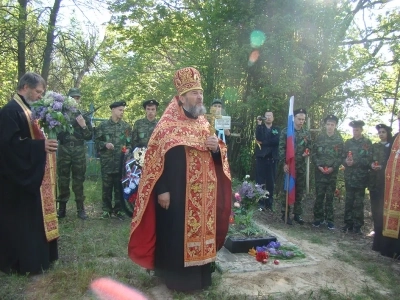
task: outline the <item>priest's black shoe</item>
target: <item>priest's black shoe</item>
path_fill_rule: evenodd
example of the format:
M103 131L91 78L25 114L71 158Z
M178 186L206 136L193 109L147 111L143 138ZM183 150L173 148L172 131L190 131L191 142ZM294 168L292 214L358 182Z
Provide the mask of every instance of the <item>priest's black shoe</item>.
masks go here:
M286 224L291 225L293 225L292 221L288 215ZM281 218L284 223L285 221L285 214L283 214Z
M304 220L302 219L300 215L294 215L294 221L301 225L305 224L304 223Z
M59 208L57 213L57 217L60 218L65 218L66 216L66 203L60 202L59 203Z

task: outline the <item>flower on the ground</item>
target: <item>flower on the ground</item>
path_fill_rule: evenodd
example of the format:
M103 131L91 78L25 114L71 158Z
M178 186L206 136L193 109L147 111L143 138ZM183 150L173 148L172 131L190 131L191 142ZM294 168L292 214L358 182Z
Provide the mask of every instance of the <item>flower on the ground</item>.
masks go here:
M239 201L241 201L241 197L239 193L236 192L234 195L236 200Z
M281 246L281 243L272 241L266 246L264 246L256 247L256 251L259 252L265 251L266 252L271 256L280 258L285 259L289 259L295 257L304 257L304 253L303 253L295 246Z
M238 212L238 211L234 213L243 213L250 209L255 209L258 204L258 201L263 198L267 198L269 192L263 189L263 186L247 180L246 176L242 183L237 187L237 191L235 193L235 199L241 203L241 207L245 211Z
M234 207L236 208L240 208L240 206L241 206L239 202L235 201L237 202L234 202Z
M250 177L250 175L245 175L245 179L249 179Z
M269 257L269 253L263 250L264 249L258 249L261 247L257 247L256 250L256 260L263 263L267 263Z

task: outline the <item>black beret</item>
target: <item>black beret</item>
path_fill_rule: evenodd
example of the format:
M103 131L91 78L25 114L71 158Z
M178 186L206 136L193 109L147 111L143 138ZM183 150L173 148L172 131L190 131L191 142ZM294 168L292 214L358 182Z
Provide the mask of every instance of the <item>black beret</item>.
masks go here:
M211 105L217 104L221 104L222 106L222 100L220 99L215 99L213 100Z
M392 132L392 128L384 124L379 124L375 126L378 131L382 128L386 130L387 134L388 133Z
M69 89L69 90L67 95L71 97L81 97L81 94L79 89L77 88L73 88Z
M351 121L349 124L350 127L355 128L361 128L366 124L363 121L359 120L354 120L356 121Z
M158 108L159 104L156 100L152 99L151 100L147 100L143 102L143 106L145 109L147 105L156 105Z
M124 101L117 101L115 102L110 105L109 104L110 109L122 106L126 107L124 106L126 106L126 102Z
M336 122L337 125L338 121L338 118L334 115L329 115L324 119L324 123L325 123L329 120L332 120Z
M293 115L296 116L296 115L301 113L306 115L307 113L305 109L304 108L300 108L296 110L293 112Z

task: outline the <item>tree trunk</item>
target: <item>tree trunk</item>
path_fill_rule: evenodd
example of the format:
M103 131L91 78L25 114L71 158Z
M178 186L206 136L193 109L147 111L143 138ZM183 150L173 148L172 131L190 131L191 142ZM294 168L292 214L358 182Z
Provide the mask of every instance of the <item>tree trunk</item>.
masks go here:
M46 81L48 80L49 72L50 71L51 55L53 50L53 46L55 37L54 33L55 31L55 26L60 6L62 0L55 0L54 3L50 16L48 25L46 41L46 46L44 52L43 62L41 75L45 80Z
M20 5L19 9L18 24L19 24L18 29L18 47L17 51L18 55L18 78L21 78L26 72L26 60L25 56L26 46L25 41L26 43L26 34L27 12L27 0L18 0L19 5Z

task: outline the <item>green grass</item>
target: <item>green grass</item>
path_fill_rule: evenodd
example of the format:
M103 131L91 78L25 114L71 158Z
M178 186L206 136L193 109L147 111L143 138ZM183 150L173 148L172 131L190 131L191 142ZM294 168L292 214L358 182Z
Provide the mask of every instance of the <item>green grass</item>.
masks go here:
M0 274L0 300L41 299L95 299L88 287L93 280L100 277L109 277L134 287L142 291L151 298L151 289L161 284L158 278L150 275L131 261L127 255L127 245L130 228L130 220L121 221L115 218L104 220L100 219L101 211L101 179L85 181L86 207L90 220L82 221L76 217L76 208L73 199L67 204L67 218L60 220L59 259L50 270L43 275L32 277ZM364 239L357 239L353 236L340 233L337 229L334 233L324 228L313 228L309 225L292 227L286 231L288 235L308 241L314 244L330 246L335 244L337 249L333 254L334 258L345 262L362 270L366 276L370 276L390 293L385 294L365 286L363 290L354 295L352 290L345 294L338 293L334 290L323 287L304 293L297 291L267 295L260 295L256 298L244 295L236 294L234 286L223 286L221 282L224 275L217 272L213 274L213 286L204 291L188 294L172 293L174 299L213 299L217 300L268 299L330 299L334 300L349 299L395 299L400 293L400 288L398 283L399 273L391 267L393 261L371 254L370 247ZM280 219L280 214L276 213L273 218L268 219L268 223L279 229L287 228ZM344 203L336 203L336 211L339 212ZM306 202L305 211L310 211L311 201ZM312 219L311 214L304 219ZM342 216L338 215L337 220Z

